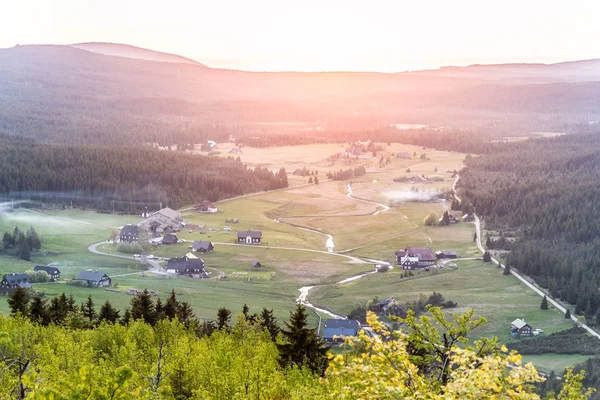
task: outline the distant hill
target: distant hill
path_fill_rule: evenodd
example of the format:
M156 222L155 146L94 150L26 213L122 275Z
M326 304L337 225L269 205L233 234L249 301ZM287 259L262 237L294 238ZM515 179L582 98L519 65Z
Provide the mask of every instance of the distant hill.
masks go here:
M97 42L87 42L69 45L72 47L89 51L95 53L114 56L136 59L150 61L173 63L179 63L196 65L200 66L204 66L204 65L194 60L177 55L133 46L124 44Z
M108 56L73 46L18 46L0 51L0 134L32 138L43 142L137 144L141 142L156 142L161 144L198 143L207 140L225 140L229 137L258 136L267 133L298 135L298 129L259 122L305 122L319 127L321 138L334 131L359 132L365 139L374 128L396 124L417 124L483 130L509 136L538 131L574 131L573 126L595 127L594 121L600 121L600 77L596 77L596 60L548 65L526 64L455 67L409 73L341 72L300 73L296 72L251 72L209 68L195 62L158 62L128 57ZM177 56L154 53L171 59L186 60ZM124 50L130 46L109 45Z

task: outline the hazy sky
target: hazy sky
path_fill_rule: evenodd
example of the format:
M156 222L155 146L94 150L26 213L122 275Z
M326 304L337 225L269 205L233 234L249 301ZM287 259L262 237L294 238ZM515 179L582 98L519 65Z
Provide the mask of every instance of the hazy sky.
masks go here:
M423 0L315 0L290 1L282 0L214 0L208 1L142 0L0 0L0 48L23 44L65 44L89 41L119 42L187 56L214 67L256 70L358 70L395 71L477 63L516 62L551 62L579 59L600 58L600 22L600 1L510 0L499 1Z

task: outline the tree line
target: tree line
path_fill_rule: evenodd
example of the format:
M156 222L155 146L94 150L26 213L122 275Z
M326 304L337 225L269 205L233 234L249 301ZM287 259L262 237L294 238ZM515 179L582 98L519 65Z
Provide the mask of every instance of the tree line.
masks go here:
M287 173L283 168L274 173L262 167L248 168L239 159L201 156L163 151L147 148L92 146L62 146L39 144L29 144L7 140L0 142L0 192L3 196L50 203L71 204L79 206L88 206L103 210L113 210L127 212L138 212L148 205L156 207L161 202L174 208L190 204L196 204L205 199L213 201L253 192L287 187Z
M462 171L459 183L461 194L468 204L472 204L478 214L484 217L488 227L495 230L515 232L516 241L505 241L504 247L512 249L505 264L533 278L553 296L574 305L576 314L585 316L591 324L600 324L600 295L597 288L600 284L600 226L596 222L600 216L600 189L597 184L600 180L600 135L567 135L559 137L504 144L502 150L479 157L466 157L466 169ZM502 237L492 242L494 248L502 247Z
M350 338L335 356L307 324L308 316L303 306L298 305L274 339L261 316L250 313L246 306L238 315L234 324L225 323L210 334L198 334L199 324L192 318L187 325L182 319L181 305L173 292L164 304L163 313L174 311L171 318L146 320L145 310L158 306L145 292L132 299L130 320L122 324L111 306L103 306L97 315L92 299L80 306L75 305L72 297L58 296L56 302L69 311L63 322L43 324L31 314L31 304L23 305L23 291L16 290L9 302L14 315L7 317L0 315L0 395L13 398L166 399L200 398L204 399L239 398L284 399L369 398L484 398L502 395L532 399L540 399L533 384L543 381L532 365L507 367L518 360L519 355L506 353L494 339L484 339L471 346L466 343L467 333L485 321L481 318L475 318L472 311L447 318L439 308L430 308L431 317L416 318L411 311L402 321L405 331L392 331L371 313L366 316L375 336L361 334L355 339ZM590 393L580 388L582 376L567 371L558 399L569 393L576 398L587 399ZM228 320L232 312L222 308L218 314L222 321ZM171 302L174 308L166 312Z
M2 246L0 250L14 255L24 260L30 261L31 251L38 251L42 248L42 243L41 239L33 227L30 227L27 231L23 232L16 226L12 233L8 232L4 232L2 239Z

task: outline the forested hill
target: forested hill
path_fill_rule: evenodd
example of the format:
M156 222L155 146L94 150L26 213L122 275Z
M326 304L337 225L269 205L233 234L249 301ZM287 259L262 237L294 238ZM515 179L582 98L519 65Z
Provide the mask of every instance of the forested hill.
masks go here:
M168 144L226 140L231 134L237 137L255 137L265 133L272 126L261 122L306 122L318 124L322 137L340 130L363 131L396 123L411 123L435 126L481 128L503 131L507 135L537 131L566 131L599 119L600 83L595 62L561 66L509 66L473 67L397 74L342 72L305 73L283 72L250 72L215 69L193 64L159 62L98 54L69 46L19 46L0 51L0 133L29 137L44 142L76 144L136 144L152 142ZM295 135L307 133L294 130Z
M287 176L283 168L277 175L263 168L249 169L238 160L231 158L208 157L146 148L91 146L76 146L52 145L10 141L0 138L0 197L19 199L31 199L43 202L62 203L91 206L98 209L112 209L114 201L116 211L134 212L147 206L158 207L159 202L174 208L190 204L197 204L206 198L212 201L258 191L287 187Z
M484 217L487 226L501 230L516 229L520 238L514 245L508 260L509 265L534 278L542 286L548 288L551 294L576 306L575 311L578 315L584 313L591 323L600 323L600 223L600 135L568 135L551 139L532 140L504 145L481 157L466 158L467 167L461 174L460 185L464 199L473 203L478 214Z

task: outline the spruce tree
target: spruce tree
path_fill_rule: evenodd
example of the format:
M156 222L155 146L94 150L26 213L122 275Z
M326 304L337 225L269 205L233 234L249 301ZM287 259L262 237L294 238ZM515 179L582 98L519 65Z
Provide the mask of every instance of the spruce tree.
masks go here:
M30 305L29 312L29 317L31 321L38 323L42 325L47 325L48 321L47 302L45 299L38 295L33 298Z
M27 240L23 240L25 241L22 241L19 253L19 257L24 260L29 261L31 257L31 252L28 241Z
M548 310L548 301L546 296L544 296L541 303L541 310Z
M179 306L174 289L172 289L172 291L167 300L164 307L164 313L165 317L171 320L177 317L177 314Z
M269 333L272 339L275 340L280 330L277 324L277 318L273 316L273 311L263 307L263 310L260 316L260 324L264 329L268 330Z
M49 321L58 324L62 323L66 316L68 311L67 310L66 297L63 292L63 295L55 297L50 301L48 308L48 315Z
M510 275L511 273L511 269L510 265L506 264L503 273L503 275Z
M485 251L483 255L483 261L486 262L491 262L491 256L489 252L487 251Z
M121 324L124 325L128 325L132 317L129 308L126 308L124 313L121 319Z
M146 288L143 292L135 296L131 301L131 317L135 320L139 319L143 319L147 324L153 325L156 321L155 306L153 302L150 294Z
M178 315L179 321L185 325L187 327L194 318L195 317L192 309L188 302L182 302L179 304L178 311Z
M15 315L19 313L24 316L28 315L29 296L28 289L17 287L12 293L7 300L9 306L11 310L11 315Z
M220 329L228 328L231 316L231 311L224 307L220 307L217 313L217 329L222 330Z
M328 349L322 339L318 336L315 329L309 329L307 321L308 317L305 307L298 303L296 310L290 313L290 320L285 322L285 327L282 332L285 342L277 345L280 355L280 363L283 368L295 365L300 367L305 366L318 375L323 375L328 364L327 357Z
M155 308L155 320L158 321L159 321L165 318L164 309L164 304L163 306L162 301L159 297L156 301Z
M98 315L98 322L105 321L111 323L116 323L119 318L119 311L112 307L111 303L107 300L102 306Z
M97 314L95 310L94 303L92 298L89 294L87 300L82 309L82 313L84 317L88 319L90 322L94 320L95 319Z
M565 319L571 319L571 313L569 308L566 308L565 317Z

